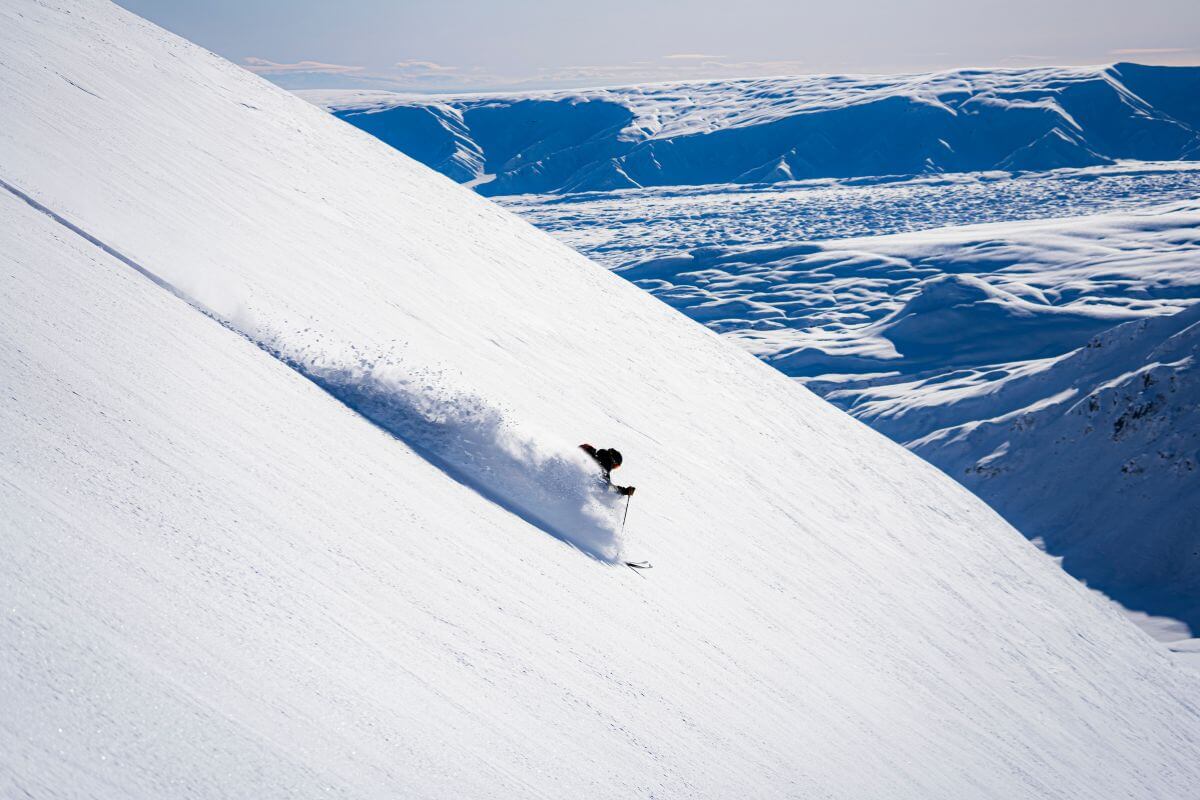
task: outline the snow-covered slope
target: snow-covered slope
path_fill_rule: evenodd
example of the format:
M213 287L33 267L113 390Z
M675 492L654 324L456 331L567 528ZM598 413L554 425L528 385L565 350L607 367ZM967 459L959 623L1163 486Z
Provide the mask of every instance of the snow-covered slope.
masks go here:
M818 177L898 175L987 170L1042 170L1103 164L1119 159L1158 160L1200 159L1200 68L1121 64L1105 67L969 70L894 76L827 75L647 85L509 96L491 95L425 97L370 91L311 90L302 95L460 182L472 181L484 195L608 190L633 187L725 183L772 183Z
M1014 412L997 399L996 384L1030 370L1024 361L1062 356L1114 324L1148 314L1171 313L1200 294L1196 257L1197 191L1191 168L1172 170L1138 161L1095 167L1116 158L1197 158L1195 132L1200 113L1200 70L1122 64L1103 69L976 70L902 77L815 77L662 85L509 97L402 98L386 93L301 93L357 126L461 181L496 180L478 186L482 193L590 191L564 197L533 195L505 199L507 205L716 331L728 334L787 374L813 379L809 385L900 442L933 441L920 452L957 475L993 453L978 436L959 443L953 457L938 453L941 431ZM1123 550L1144 541L1142 521L1176 493L1174 482L1147 481L1166 492L1114 493L1127 515L1104 514L1104 535L1121 543L1101 547L1090 516L1074 514L1070 485L1107 486L1112 465L1155 456L1135 439L1108 445L1106 458L1078 460L1075 470L1047 470L1045 496L1008 487L983 494L1023 530L1065 556L1064 540L1087 542L1088 555L1068 558L1066 567L1132 608L1154 607L1200 629L1192 585L1159 575L1191 568L1177 557L1132 569ZM1146 226L1146 218L1037 225L809 244L814 239L938 227L954 223L1087 213L1089 206L1125 206L1173 196L1190 198ZM910 181L806 180L813 177L1046 168L1057 172L1010 179L994 172ZM1160 536L1162 542L1191 542L1198 510L1188 495ZM1041 465L1055 463L1033 432L1021 439L1021 457ZM449 119L452 138L412 120ZM662 185L732 181L692 189ZM1078 376L1055 373L1054 380L1073 385ZM736 187L746 183L784 183L781 187ZM1111 569L1133 575L1111 581Z
M1108 330L1043 373L1049 384L1032 389L1041 376L1030 374L1002 385L1008 403L1021 393L1039 395L1038 402L1014 408L1002 419L940 431L914 444L915 449L948 469L965 454L989 449L991 457L963 465L965 483L986 499L1001 498L1007 516L1029 534L1040 536L1062 556L1068 569L1107 593L1121 596L1141 610L1183 619L1200 632L1200 429L1200 381L1196 380L1200 357L1200 305L1174 315L1133 322ZM1080 488L1069 502L1050 502L1051 482L1044 477L1056 473L1075 475ZM1021 440L1037 440L1036 447L1023 447Z
M104 2L33 3L0 7L0 265L0 376L0 597L0 787L14 796L767 796L1048 798L1185 797L1200 780L1197 682L944 475L759 362L498 208L292 96ZM635 495L624 552L656 562L649 580L608 561L621 546L573 446L583 439L622 447Z

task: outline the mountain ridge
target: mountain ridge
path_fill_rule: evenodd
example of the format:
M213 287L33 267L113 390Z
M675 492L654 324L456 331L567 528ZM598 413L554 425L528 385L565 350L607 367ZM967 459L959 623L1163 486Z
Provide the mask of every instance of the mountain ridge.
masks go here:
M774 183L806 179L909 175L950 172L1017 171L1096 166L1126 159L1147 161L1193 159L1200 150L1200 119L1187 98L1200 90L1200 67L1155 67L1118 62L1106 67L955 70L892 76L832 75L707 81L509 94L417 96L375 91L301 90L298 94L485 195L595 191L642 187L728 183Z

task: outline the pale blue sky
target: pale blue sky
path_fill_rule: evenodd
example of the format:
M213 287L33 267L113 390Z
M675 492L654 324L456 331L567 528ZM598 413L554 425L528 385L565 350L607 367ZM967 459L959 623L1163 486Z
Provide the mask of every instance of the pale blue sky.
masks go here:
M415 91L474 90L609 85L642 81L807 73L922 71L967 66L1022 66L1056 64L1095 64L1126 60L1148 63L1200 63L1200 0L963 0L833 0L817 3L800 0L558 0L510 0L501 3L476 0L204 0L118 0L122 5L285 86L376 87Z

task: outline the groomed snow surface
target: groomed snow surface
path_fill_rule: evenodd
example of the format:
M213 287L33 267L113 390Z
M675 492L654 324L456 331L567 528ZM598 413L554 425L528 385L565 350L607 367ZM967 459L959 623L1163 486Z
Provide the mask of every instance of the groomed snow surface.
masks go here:
M0 517L4 559L0 559L0 794L16 796L676 797L997 798L1183 798L1200 785L1198 681L949 478L775 371L521 221L302 101L106 2L31 3L0 8L0 279ZM583 439L624 450L623 482L638 485L624 544L599 520L607 501L573 448ZM618 553L655 562L646 579L610 560ZM561 528L569 512L598 526L581 539Z

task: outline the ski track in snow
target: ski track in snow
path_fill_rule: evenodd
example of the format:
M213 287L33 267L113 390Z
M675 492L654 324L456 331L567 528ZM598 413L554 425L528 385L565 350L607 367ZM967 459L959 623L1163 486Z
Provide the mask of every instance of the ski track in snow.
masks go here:
M386 354L357 354L355 358L331 359L326 351L295 350L289 343L296 338L274 332L257 331L248 337L361 415L398 438L450 476L540 529L600 560L616 564L622 555L618 521L625 502L603 482L594 462L574 445L552 445L545 439L521 430L504 411L475 394L452 388L455 383L437 369L408 367L394 351Z
M531 435L519 432L500 410L479 397L446 388L447 380L424 369L413 371L393 355L372 357L361 354L348 363L330 359L328 352L291 348L289 337L244 326L246 311L242 311L241 327L217 315L208 307L2 179L2 188L215 321L241 335L389 433L396 436L454 478L550 534L605 562L616 563L622 554L616 519L623 505L616 494L603 482L593 461L576 448L559 446L556 450Z
M1128 162L1027 173L996 172L790 181L778 174L770 184L741 183L496 196L497 201L691 317L731 339L962 481L1061 561L1071 573L1120 602L1149 633L1169 642L1200 628L1194 575L1199 574L1200 493L1188 488L1194 448L1185 440L1160 438L1157 427L1189 424L1190 367L1172 366L1170 404L1133 390L1112 415L1133 418L1145 433L1109 441L1085 432L1114 424L1095 420L1074 431L1070 415L1059 419L1066 400L1105 392L1098 375L1073 373L1061 358L1121 322L1175 313L1200 297L1195 200L1200 194L1200 167L1193 162ZM371 95L372 110L360 115L365 98L323 103L353 123L423 158L415 142L397 137L404 120L371 116L397 102L394 97ZM758 99L730 88L730 118L714 117L714 126L747 125ZM1112 364L1105 380L1121 382L1122 371L1143 374L1145 347ZM555 153L554 135L513 160L512 181L522 173L522 159ZM694 120L706 113L700 107L671 110ZM520 106L511 99L493 101L516 115ZM1193 115L1195 102L1186 99L1176 112ZM466 128L459 131L459 147L471 144ZM320 102L335 95L302 93ZM645 109L658 102L650 91Z
M1069 571L1118 600L1151 634L1171 641L1200 627L1200 610L1193 601L1200 493L1185 489L1191 452L1182 440L1153 446L1142 436L1102 445L1078 434L1046 433L1065 398L1103 391L1086 377L1055 369L1060 357L1120 322L1177 312L1200 297L1200 269L1196 268L1195 200L1200 194L1200 167L1187 161L1118 163L1023 173L995 172L791 181L779 174L769 184L741 183L496 196L498 202L703 324L723 334L963 481L1062 561ZM404 106L424 103L383 94L300 93L428 163L415 125L406 140ZM752 128L788 114L732 83L725 96L727 115L685 104L663 115L668 129L652 136L701 136L704 126L679 124L711 114L713 129ZM459 156L474 146L461 113L480 106L519 116L522 105L513 98L448 98L438 114L457 109ZM509 190L517 188L526 160L554 157L557 138L546 128L545 139L512 159ZM1017 406L1009 399L1026 375L1047 373L1042 392ZM645 118L668 92L654 88L633 104ZM1028 492L998 475L1024 475L1048 491ZM1091 487L1106 500L1082 504L1077 486ZM1071 460L1061 442L1068 440L1091 455ZM1019 434L1020 447L994 434L1007 426ZM942 229L1005 222L958 235ZM1087 219L1118 212L1141 212L1126 220ZM1141 541L1159 560L1130 556ZM1194 102L1185 98L1175 113L1195 116ZM467 183L491 194L493 189L477 175ZM1142 534L1143 521L1160 519L1153 535ZM1147 365L1114 363L1113 374ZM1039 225L1040 220L1072 217L1079 221ZM630 88L611 95L626 100L639 94ZM1188 370L1175 368L1183 387Z

